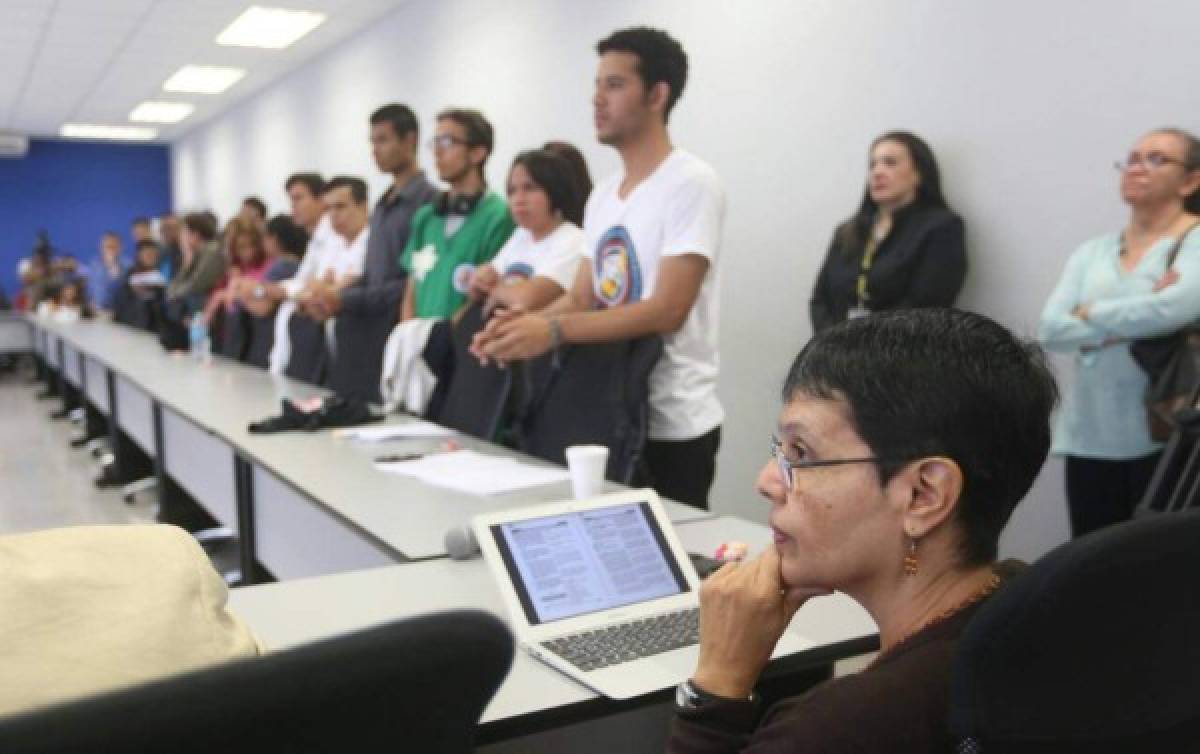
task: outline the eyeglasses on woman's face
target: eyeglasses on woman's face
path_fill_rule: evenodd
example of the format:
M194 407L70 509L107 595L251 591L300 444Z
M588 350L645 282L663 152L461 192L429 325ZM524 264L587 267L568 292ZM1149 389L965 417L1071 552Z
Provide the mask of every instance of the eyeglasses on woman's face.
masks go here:
M1158 169L1167 165L1174 164L1182 166L1186 164L1184 160L1155 151L1144 155L1134 151L1125 159L1114 162L1114 168L1120 172L1126 172L1135 168L1140 167L1149 171Z
M795 477L794 470L867 463L894 463L905 462L912 459L890 459L878 457L868 457L820 460L802 457L803 450L795 446L787 446L776 436L772 435L770 439L770 451L778 467L780 475L789 491L793 490Z

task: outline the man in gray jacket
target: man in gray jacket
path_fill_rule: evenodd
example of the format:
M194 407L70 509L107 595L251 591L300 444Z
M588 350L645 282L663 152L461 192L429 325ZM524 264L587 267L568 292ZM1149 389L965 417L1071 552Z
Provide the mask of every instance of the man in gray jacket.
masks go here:
M224 274L226 262L216 240L217 231L215 218L209 213L190 213L184 217L181 239L181 268L169 284L166 295L168 316L173 312L189 316L202 311L208 296Z

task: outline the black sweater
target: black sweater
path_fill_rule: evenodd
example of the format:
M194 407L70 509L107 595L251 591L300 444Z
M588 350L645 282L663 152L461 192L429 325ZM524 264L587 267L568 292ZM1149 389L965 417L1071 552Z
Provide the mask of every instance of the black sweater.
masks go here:
M668 754L900 754L951 751L953 743L949 732L950 680L959 637L985 599L919 631L862 672L821 683L803 695L778 701L763 713L752 702L723 701L700 710L676 713L666 748ZM1026 565L1013 559L993 566L1004 584L1023 570Z
M867 280L868 301L865 306L872 311L907 308L952 306L962 287L967 267L963 220L946 208L910 206L896 212L892 228L877 250ZM865 249L862 243L848 247L839 231L834 237L813 290L810 311L814 332L818 332L846 319L848 310L857 304L856 288Z

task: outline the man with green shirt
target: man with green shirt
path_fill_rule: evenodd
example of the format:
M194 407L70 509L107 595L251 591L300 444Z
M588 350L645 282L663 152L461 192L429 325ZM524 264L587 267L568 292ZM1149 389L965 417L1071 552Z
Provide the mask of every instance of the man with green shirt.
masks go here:
M409 272L400 319L423 318L452 318L464 304L470 280L476 267L491 260L513 232L514 224L503 197L487 188L483 174L484 166L492 150L494 141L492 125L477 110L451 109L438 114L436 133L431 142L439 177L451 187L413 215L411 233L400 264Z

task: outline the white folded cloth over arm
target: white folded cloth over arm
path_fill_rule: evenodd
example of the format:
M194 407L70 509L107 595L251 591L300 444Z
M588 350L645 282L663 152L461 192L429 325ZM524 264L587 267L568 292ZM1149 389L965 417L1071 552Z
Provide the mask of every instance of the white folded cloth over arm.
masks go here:
M273 345L268 358L268 371L273 374L283 375L290 360L291 352L289 326L290 320L297 307L295 302L289 300L281 303L277 310L274 326L274 336Z
M413 319L397 324L393 329L385 345L380 384L380 390L386 413L402 407L414 414L422 415L437 386L437 379L421 357L437 319Z

